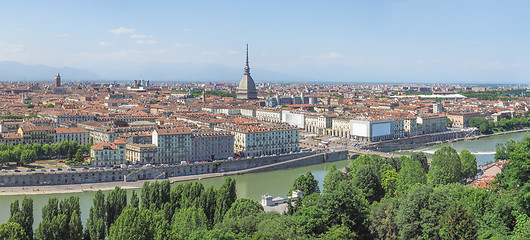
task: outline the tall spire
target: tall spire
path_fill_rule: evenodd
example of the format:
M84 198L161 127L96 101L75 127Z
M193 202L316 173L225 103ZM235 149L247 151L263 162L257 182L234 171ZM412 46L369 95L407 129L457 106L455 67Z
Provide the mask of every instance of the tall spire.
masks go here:
M248 44L245 46L247 47L246 52L246 60L245 73L243 74L248 75L250 74L249 69L250 71L248 56Z

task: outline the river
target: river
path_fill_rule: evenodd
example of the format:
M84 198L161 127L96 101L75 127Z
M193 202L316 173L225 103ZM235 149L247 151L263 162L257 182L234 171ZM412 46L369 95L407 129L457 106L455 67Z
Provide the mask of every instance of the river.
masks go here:
M285 197L288 191L291 187L294 181L299 175L304 174L309 170L319 182L320 189L322 189L323 179L332 163L324 163L315 165L289 169L259 173L230 176L236 180L237 197L251 198L260 202L261 195L268 194L274 197L280 196ZM42 208L47 202L50 197L55 197L60 200L68 197L72 195L78 196L80 199L81 217L84 224L88 217L90 208L95 192L85 192L81 193L55 194L32 195L34 203L34 230L42 219ZM24 196L0 196L0 208L4 209L4 213L0 214L0 223L7 222L9 218L10 204L17 199L21 202ZM206 188L211 185L218 189L225 182L225 177L214 178L199 180ZM350 160L344 160L333 163L340 169L342 169L350 164ZM141 191L139 190L127 190L129 195L134 191ZM179 182L172 185L182 184L184 182Z

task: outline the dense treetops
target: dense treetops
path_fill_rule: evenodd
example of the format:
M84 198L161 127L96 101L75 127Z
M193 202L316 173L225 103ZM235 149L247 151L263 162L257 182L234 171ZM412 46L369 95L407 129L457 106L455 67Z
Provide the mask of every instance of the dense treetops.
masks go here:
M205 188L201 183L191 182L171 187L168 181L146 183L140 191L127 192L119 188L107 193L97 191L84 229L81 223L78 197L71 197L59 201L52 197L42 211L43 218L33 231L33 204L30 198L24 198L21 205L17 200L11 206L11 217L7 223L0 224L0 239L218 239L529 239L530 235L530 136L519 142L511 141L500 147L497 156L509 161L503 173L499 174L491 190L472 188L463 184L467 178L473 178L476 170L476 159L469 151L463 151L459 154L451 147L444 147L435 153L429 170L426 156L422 153L414 153L411 157L403 156L398 159L384 159L375 155L365 155L353 160L344 172L333 165L325 177L322 191L310 172L296 178L289 192L299 189L305 191L304 198L291 202L286 213L264 212L262 207L255 199L237 198L234 180L228 177L219 189L211 187Z

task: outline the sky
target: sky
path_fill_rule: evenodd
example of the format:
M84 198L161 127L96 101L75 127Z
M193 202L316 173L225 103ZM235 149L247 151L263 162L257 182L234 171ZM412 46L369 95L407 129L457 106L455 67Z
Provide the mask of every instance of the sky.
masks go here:
M170 78L178 78L179 72L194 71L199 79L206 71L223 79L221 68L243 73L245 45L249 43L251 71L256 82L269 81L310 80L324 82L415 82L450 83L530 83L530 24L530 1L498 1L480 0L458 1L310 1L108 1L29 1L5 1L0 4L0 61L15 61L25 64L86 69L108 78L130 78L140 71L143 78Z

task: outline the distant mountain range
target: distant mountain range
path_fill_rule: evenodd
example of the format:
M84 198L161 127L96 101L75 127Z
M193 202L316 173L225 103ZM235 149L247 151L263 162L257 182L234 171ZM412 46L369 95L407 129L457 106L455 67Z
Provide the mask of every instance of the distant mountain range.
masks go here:
M0 81L52 81L58 72L67 79L71 81L75 81L80 80L80 81L93 80L102 80L101 76L90 71L79 69L67 67L52 67L44 65L26 65L21 63L9 61L0 62Z
M54 67L43 65L28 65L17 62L9 61L0 62L0 81L52 81L59 72L64 82L75 81L131 81L135 79L142 79L154 81L174 81L197 82L238 82L243 75L243 67L239 68L231 67L215 64L170 64L154 62L135 66L119 66L106 69L89 70L67 67ZM307 78L285 74L263 69L251 69L252 75L257 82L301 82L311 80Z

